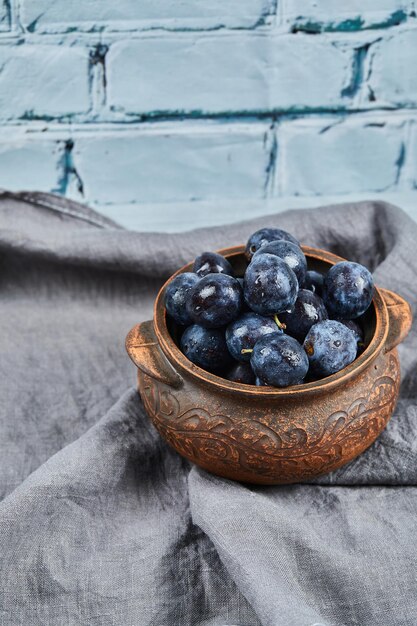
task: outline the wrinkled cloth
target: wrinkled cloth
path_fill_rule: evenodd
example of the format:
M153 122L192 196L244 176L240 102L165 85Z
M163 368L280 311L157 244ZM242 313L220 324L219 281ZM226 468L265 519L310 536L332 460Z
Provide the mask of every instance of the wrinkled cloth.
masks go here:
M417 303L417 226L400 209L377 201L274 215L239 224L173 235L129 232L80 204L45 194L0 194L0 309L1 331L0 388L0 624L4 626L304 626L415 626L417 622L417 325L399 349L402 369L401 396L391 422L372 447L350 464L309 484L274 487L249 486L215 477L189 464L166 445L149 422L135 387L135 369L124 351L124 336L135 323L151 318L153 300L161 284L172 272L201 252L244 242L252 231L267 225L288 229L303 243L327 249L370 267L379 286L393 289L407 299L415 311Z

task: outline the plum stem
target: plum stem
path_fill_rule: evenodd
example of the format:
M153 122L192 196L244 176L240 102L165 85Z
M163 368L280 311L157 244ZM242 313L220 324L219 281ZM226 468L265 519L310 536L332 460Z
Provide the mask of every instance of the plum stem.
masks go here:
M285 330L286 329L286 325L283 323L281 323L279 319L277 314L274 314L274 320L276 324L281 330Z
M309 343L304 345L304 348L308 356L313 356L314 354L314 350L313 346Z
M248 354L253 352L253 349L242 349L241 352L241 354Z

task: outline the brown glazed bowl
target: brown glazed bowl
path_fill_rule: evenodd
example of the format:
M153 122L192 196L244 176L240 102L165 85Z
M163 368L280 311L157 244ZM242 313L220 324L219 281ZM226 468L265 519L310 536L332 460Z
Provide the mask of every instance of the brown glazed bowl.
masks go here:
M412 319L409 304L399 296L385 289L376 289L372 304L364 317L365 350L354 362L341 371L323 380L283 389L250 386L231 382L203 370L189 361L175 344L175 328L168 328L164 302L166 282L155 300L154 319L135 326L127 336L126 345L129 355L138 368L138 387L146 410L160 434L177 452L206 470L227 478L251 483L278 484L304 481L336 469L352 460L370 446L384 428L392 415L399 392L400 372L396 346L404 339L410 328ZM343 259L323 250L303 247L310 269L325 270ZM233 265L237 275L243 275L246 264L243 245L220 251ZM192 263L177 272L191 271Z

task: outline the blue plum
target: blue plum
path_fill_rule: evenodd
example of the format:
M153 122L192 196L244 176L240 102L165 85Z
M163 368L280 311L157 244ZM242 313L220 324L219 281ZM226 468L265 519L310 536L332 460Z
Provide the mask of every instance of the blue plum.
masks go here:
M325 275L321 273L314 270L307 270L303 286L304 289L307 289L320 296L322 296L324 284Z
M212 252L203 252L201 255L197 256L194 262L193 270L200 278L212 273L223 273L234 277L234 272L232 267L228 260L218 253Z
M330 317L337 319L355 319L364 313L369 307L373 298L374 288L374 284L372 275L366 267L357 263L344 261L336 264L328 271L325 278L324 285L323 298Z
M251 310L244 299L243 298L242 309L242 313L245 312L251 312ZM243 294L244 288L244 280L242 277L241 277L236 278L241 286L242 292Z
M253 258L246 271L244 281L244 294L246 302L251 309L256 312L263 315L269 315L278 314L284 311L291 310L295 303L299 288L296 276L290 267L279 257L269 254L260 254Z
M216 373L228 366L233 361L228 351L223 330L216 329L208 329L198 325L194 324L185 329L180 341L180 347L185 356L195 364L202 368L211 372Z
M321 298L311 291L304 289L300 289L294 306L291 312L285 312L280 315L280 320L286 327L285 332L298 340L298 341L303 342L311 327L318 322L328 319L327 311Z
M255 385L255 376L252 369L250 365L245 363L235 363L226 374L226 378L231 381L243 384Z
M245 253L249 261L255 253L263 246L271 242L271 241L282 240L289 241L299 246L299 243L296 238L286 231L278 228L262 228L251 235L248 240L246 246Z
M279 240L281 241L274 241L263 246L255 253L253 259L263 254L270 254L275 255L283 260L294 272L300 285L304 284L307 268L307 263L305 255L299 246L289 241Z
M207 328L218 328L226 325L238 317L242 307L243 299L242 289L238 281L234 278L225 274L218 273L216 274L209 274L199 280L191 290L187 302L187 311L193 322Z
M244 352L242 355L242 350L248 350L253 349L254 345L263 335L278 331L278 326L271 318L262 316L256 313L248 312L243 314L236 320L230 323L226 330L226 341L230 353L236 361L246 362L250 362L250 353Z
M321 377L328 376L341 370L355 360L357 353L357 342L351 330L341 323L335 320L326 320L313 325L306 337L304 344L304 348L308 356L311 372L314 376Z
M279 332L262 337L255 345L251 357L251 365L254 372L257 377L269 385L279 387L284 387L301 383L304 379L309 369L309 360L302 346L293 338Z
M353 333L358 345L363 343L364 337L362 329L358 323L354 320L340 320L340 322L353 332Z
M192 323L192 321L186 309L186 304L190 291L196 284L199 280L199 277L193 273L186 272L178 275L167 286L165 294L165 305L168 313L178 324L186 326Z

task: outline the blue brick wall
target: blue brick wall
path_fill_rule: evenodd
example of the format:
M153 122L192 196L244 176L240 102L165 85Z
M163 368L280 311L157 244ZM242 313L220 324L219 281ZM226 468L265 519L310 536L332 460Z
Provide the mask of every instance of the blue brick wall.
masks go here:
M331 0L213 0L209 2L157 0L0 0L0 186L11 189L37 189L59 193L85 202L126 225L142 229L176 230L200 225L225 222L284 209L352 199L382 198L399 203L417 217L416 129L417 125L417 16L412 0L353 0L347 4Z

